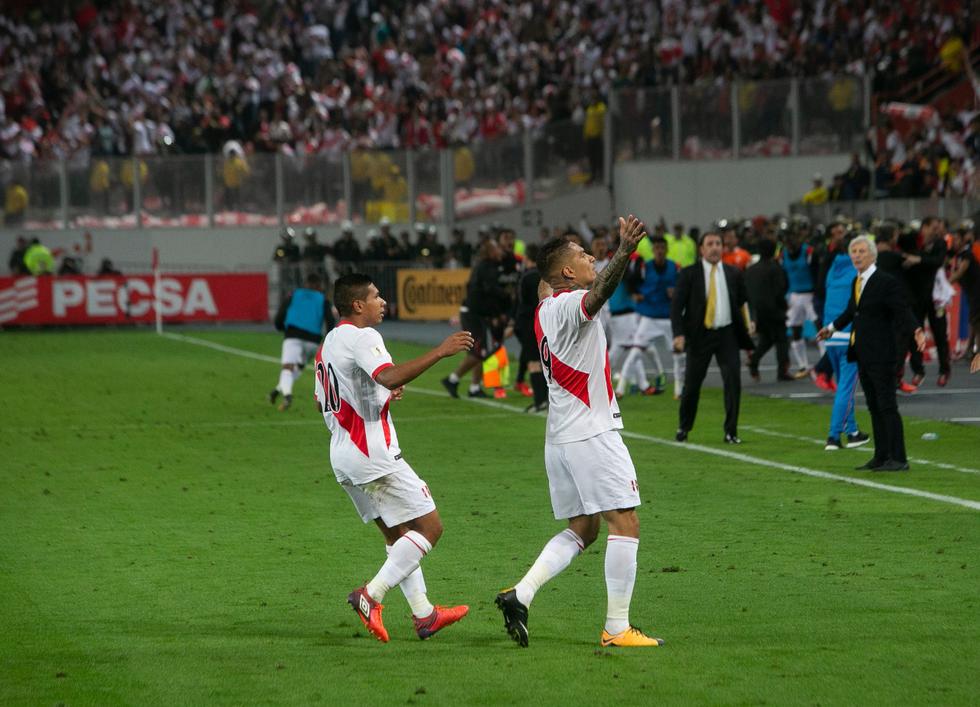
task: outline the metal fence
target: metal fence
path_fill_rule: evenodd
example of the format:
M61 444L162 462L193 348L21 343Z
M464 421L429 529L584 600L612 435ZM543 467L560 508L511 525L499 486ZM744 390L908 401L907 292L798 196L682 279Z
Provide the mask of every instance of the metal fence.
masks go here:
M232 155L191 155L73 158L67 161L40 161L27 165L0 162L0 185L18 179L29 192L29 208L12 225L33 228L129 228L258 226L332 224L347 218L362 223L423 221L444 223L553 198L596 183L611 186L613 161L637 159L707 159L838 153L858 148L870 117L869 77L845 77L748 82L647 89L621 89L610 99L601 142L585 140L582 123L569 120L518 134L442 150L379 150L330 155L251 154L240 160Z
M941 198L900 199L887 199L829 202L819 205L811 205L799 203L792 204L790 208L791 213L807 215L812 221L827 223L839 214L863 221L871 219L889 219L901 221L908 221L929 216L936 216L954 221L973 218L980 213L980 200L965 198Z

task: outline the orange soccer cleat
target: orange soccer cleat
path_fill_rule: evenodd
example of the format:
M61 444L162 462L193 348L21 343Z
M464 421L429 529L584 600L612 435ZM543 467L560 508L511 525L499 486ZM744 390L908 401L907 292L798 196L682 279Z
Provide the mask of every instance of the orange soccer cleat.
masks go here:
M443 628L459 621L468 614L469 608L466 604L452 607L435 606L432 612L428 617L422 618L413 617L417 634L421 640L426 640Z
M349 594L347 600L367 629L381 641L387 643L389 639L389 635L383 624L382 617L383 605L373 600L368 594L364 586L355 590Z
M603 630L600 643L602 648L609 647L658 647L664 644L663 639L646 636L638 627L630 626L627 630L615 635L611 635L607 631Z

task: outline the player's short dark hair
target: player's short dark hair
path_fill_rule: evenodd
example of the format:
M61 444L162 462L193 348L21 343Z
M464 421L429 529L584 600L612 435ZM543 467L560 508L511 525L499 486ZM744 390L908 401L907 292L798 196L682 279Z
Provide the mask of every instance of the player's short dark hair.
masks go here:
M758 246L760 258L765 259L771 259L775 256L776 248L776 243L768 238L764 238L759 241Z
M542 278L547 281L555 274L562 262L566 252L571 242L568 237L563 235L551 239L547 241L542 245L538 254L537 266Z
M651 245L656 245L661 244L667 247L667 242L665 237L659 235L655 235L650 239Z
M373 283L373 278L363 273L350 273L339 278L335 283L334 296L334 304L341 316L348 316L353 314L353 301L366 299L369 286Z
M304 283L306 288L313 289L320 289L323 284L323 278L318 272L311 272L306 275Z

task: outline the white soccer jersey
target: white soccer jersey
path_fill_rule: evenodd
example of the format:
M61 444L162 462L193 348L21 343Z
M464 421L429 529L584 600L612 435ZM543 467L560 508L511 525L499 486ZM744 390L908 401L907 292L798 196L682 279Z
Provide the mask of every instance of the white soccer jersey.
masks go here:
M359 328L347 321L341 321L325 338L315 358L315 396L323 411L323 417L331 434L330 461L338 481L362 485L398 469L397 461L401 458L396 432L389 411L390 391L373 379L380 371L394 364L380 334L371 327Z
M585 290L557 292L539 304L535 314L535 331L540 357L549 386L549 406L546 440L553 445L588 439L605 431L623 428L618 404L613 392L606 339L601 325L590 318L584 307Z

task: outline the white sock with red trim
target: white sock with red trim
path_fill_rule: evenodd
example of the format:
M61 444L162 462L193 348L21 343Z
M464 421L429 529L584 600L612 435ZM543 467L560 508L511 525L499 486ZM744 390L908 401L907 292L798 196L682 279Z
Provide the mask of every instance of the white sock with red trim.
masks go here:
M423 618L430 616L434 608L427 597L427 590L421 568L420 566L401 582L399 586L410 606L414 617ZM386 546L386 554L391 555L391 546Z
M567 528L549 540L532 566L526 574L515 587L517 599L525 606L529 606L540 587L567 568L574 558L584 550L584 541L571 529Z
M605 629L611 635L619 634L629 628L629 610L637 569L637 554L639 539L635 538L609 534L607 540L607 545L605 557L605 577L607 589L607 613Z
M388 558L378 573L366 586L367 593L374 601L381 602L388 591L402 582L418 568L421 560L433 547L424 536L416 531L408 531L391 546Z
M293 386L294 378L291 370L283 368L280 372L279 380L277 388L283 395L291 395Z

